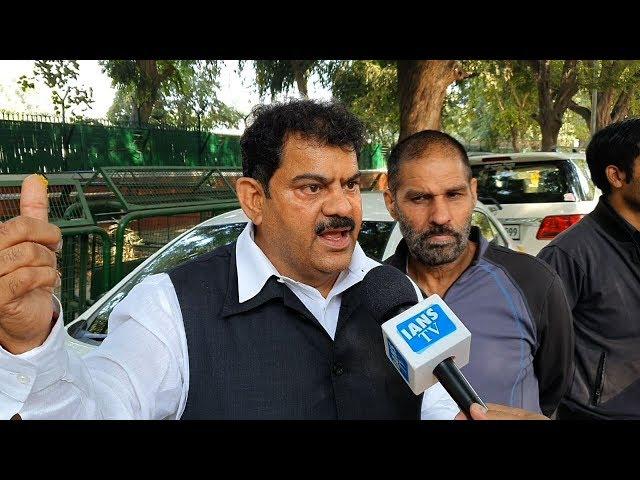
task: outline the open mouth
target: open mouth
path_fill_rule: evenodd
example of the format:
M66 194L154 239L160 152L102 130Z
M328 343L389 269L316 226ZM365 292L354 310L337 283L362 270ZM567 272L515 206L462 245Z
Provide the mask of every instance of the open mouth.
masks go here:
M318 236L326 245L333 249L340 250L346 248L350 245L351 241L351 237L349 234L352 228L344 227L346 228L328 229L318 235Z

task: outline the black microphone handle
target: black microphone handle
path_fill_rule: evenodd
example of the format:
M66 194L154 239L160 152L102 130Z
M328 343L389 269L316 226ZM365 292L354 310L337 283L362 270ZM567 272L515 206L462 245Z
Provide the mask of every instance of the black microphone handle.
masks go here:
M463 412L470 418L470 408L473 403L477 403L486 408L486 406L479 396L472 387L454 362L453 357L449 357L436 366L433 372L435 376Z

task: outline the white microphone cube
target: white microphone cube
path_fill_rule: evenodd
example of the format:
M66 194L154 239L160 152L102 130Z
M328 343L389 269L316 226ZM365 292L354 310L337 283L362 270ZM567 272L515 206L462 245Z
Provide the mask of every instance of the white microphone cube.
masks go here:
M386 354L415 394L418 395L439 381L433 374L434 368L444 360L453 356L455 364L460 368L468 363L471 339L471 333L438 295L434 294L423 300L411 308L382 324L383 335Z

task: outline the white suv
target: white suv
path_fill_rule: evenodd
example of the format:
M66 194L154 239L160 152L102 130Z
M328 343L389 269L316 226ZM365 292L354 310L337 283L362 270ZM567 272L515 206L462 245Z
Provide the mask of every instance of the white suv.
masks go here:
M581 219L586 214L593 210L601 193L591 182L584 154L539 153L494 154L475 156L470 159L473 174L478 180L478 196L480 201L491 207L494 214L504 226L519 250L535 255L558 234Z

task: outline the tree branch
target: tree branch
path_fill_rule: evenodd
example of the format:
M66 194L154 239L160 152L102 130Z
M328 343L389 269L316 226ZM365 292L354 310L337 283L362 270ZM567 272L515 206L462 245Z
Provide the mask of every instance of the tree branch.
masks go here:
M553 108L555 112L559 115L564 112L578 90L577 73L577 60L565 60L560 84L556 93Z
M633 85L628 88L624 90L620 93L612 110L611 115L611 121L616 122L621 120L625 118L628 113L635 88Z
M591 119L591 111L589 108L579 105L575 101L571 100L569 103L568 108L576 113L582 117L586 121L587 125L590 125Z

